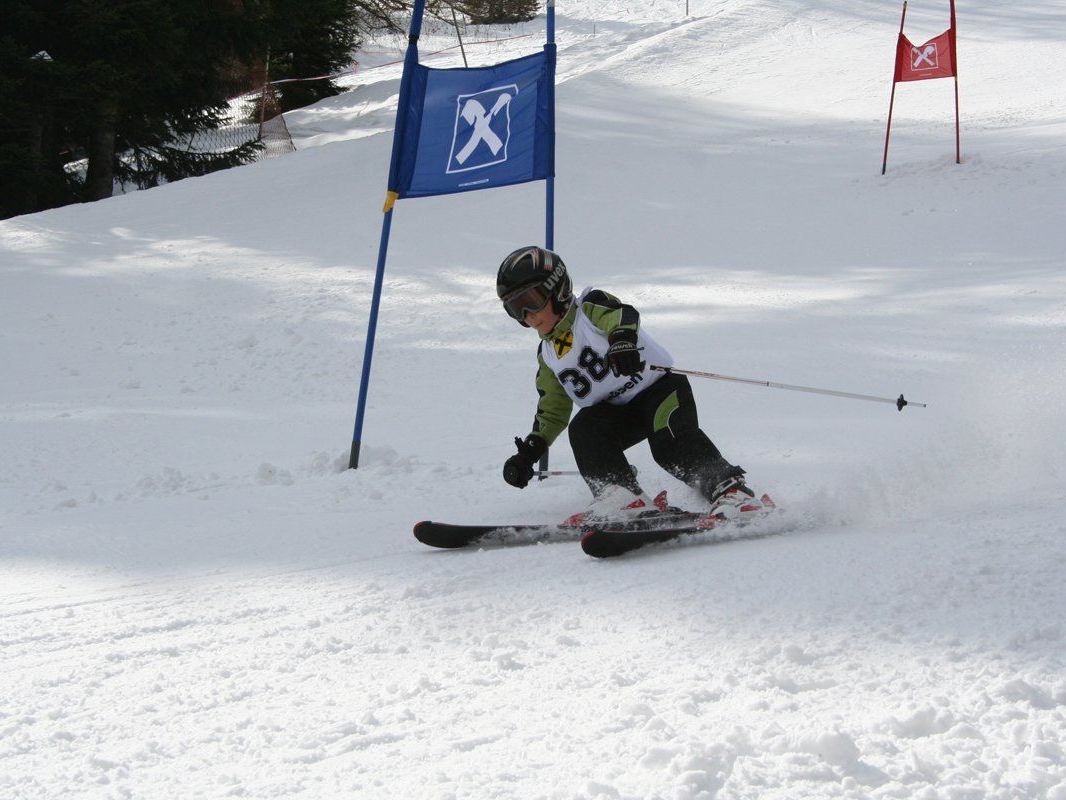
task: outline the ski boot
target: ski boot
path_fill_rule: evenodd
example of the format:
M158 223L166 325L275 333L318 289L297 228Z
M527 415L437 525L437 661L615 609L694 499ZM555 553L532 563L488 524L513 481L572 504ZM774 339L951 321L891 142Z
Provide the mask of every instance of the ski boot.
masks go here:
M764 508L764 504L755 498L754 492L748 487L744 479L745 471L739 467L730 467L712 486L709 482L702 487L703 493L712 505L709 514L728 520L733 520L760 511Z
M605 488L592 502L588 508L569 517L563 522L561 526L579 528L597 526L607 524L623 524L637 518L661 513L666 507L666 496L664 491L653 500L642 493L636 496L629 490L622 486L612 485Z

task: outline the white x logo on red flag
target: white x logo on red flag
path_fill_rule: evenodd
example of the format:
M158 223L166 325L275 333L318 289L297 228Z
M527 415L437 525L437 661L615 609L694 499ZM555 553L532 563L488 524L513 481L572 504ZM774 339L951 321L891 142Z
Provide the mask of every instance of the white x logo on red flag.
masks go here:
M938 54L936 42L931 42L921 47L912 47L912 69L935 69L938 65Z

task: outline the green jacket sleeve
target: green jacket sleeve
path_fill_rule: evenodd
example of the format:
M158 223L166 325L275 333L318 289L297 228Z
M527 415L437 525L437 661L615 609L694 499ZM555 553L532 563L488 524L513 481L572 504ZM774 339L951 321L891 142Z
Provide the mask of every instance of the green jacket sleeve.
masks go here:
M624 304L615 296L598 289L594 289L587 294L582 304L582 311L589 320L598 328L606 334L618 329L625 329L637 331L639 324L639 314L634 307Z
M555 375L544 361L538 349L538 369L536 377L536 386L539 397L532 433L541 437L549 447L568 425L572 409L572 402Z

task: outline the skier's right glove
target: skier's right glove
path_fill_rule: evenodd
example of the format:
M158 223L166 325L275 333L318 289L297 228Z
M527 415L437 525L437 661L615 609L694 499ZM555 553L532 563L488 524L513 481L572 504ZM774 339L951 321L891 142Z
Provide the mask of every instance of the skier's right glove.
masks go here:
M543 439L531 433L525 440L515 437L514 441L518 451L516 455L511 456L504 464L503 473L504 480L509 484L517 488L525 488L533 477L534 465L547 450L547 446Z

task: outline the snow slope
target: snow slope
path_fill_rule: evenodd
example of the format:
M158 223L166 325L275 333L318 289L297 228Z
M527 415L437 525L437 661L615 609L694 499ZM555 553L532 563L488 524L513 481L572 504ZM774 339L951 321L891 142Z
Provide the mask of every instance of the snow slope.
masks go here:
M540 185L400 203L396 212L361 470L345 471L378 237L398 68L360 69L348 93L292 115L295 155L146 192L0 222L3 463L0 467L0 796L15 798L309 797L426 798L1066 798L1066 543L1066 377L1066 246L1061 189L1066 171L1066 14L1053 2L959 5L963 165L952 163L951 81L899 86L888 176L878 175L898 8L884 2L695 0L687 21L676 3L585 2L559 9L557 244L580 285L601 285L630 300L682 367L928 401L911 410L710 382L695 386L705 430L788 513L784 535L720 545L683 544L600 564L572 544L469 552L426 552L409 534L415 520L559 520L588 502L580 482L560 477L517 492L499 480L500 466L533 414L533 338L499 311L492 280L501 256L544 235ZM659 472L642 446L631 453L647 491L667 488L676 502L697 505L693 492ZM918 42L946 28L946 7L918 0L908 10L908 33ZM491 60L525 52L537 38L483 47ZM380 42L361 64L386 64L396 42ZM565 440L553 449L553 467L573 464Z

